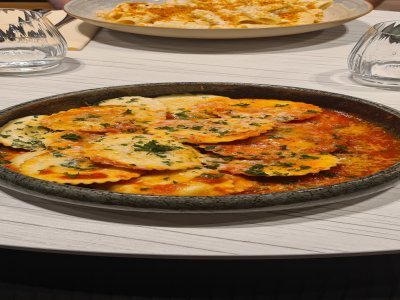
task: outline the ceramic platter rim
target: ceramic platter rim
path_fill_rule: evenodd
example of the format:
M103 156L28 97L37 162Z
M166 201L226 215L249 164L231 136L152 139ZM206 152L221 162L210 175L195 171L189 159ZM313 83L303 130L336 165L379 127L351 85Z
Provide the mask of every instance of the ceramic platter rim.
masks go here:
M373 194L392 187L400 178L400 162L382 171L363 178L333 185L309 189L267 194L212 196L162 196L123 194L66 185L58 184L26 176L0 166L0 185L8 189L54 201L86 206L119 210L143 212L194 213L223 213L282 210L296 208L302 208L349 200ZM200 92L222 94L246 93L247 88L251 91L250 97L268 98L275 93L290 100L301 101L295 98L310 97L310 103L316 104L315 101L323 101L328 107L332 106L339 110L347 103L351 107L356 104L385 115L387 119L380 124L400 121L400 112L389 107L369 101L344 95L316 90L284 86L240 83L190 83L174 83L161 83L139 84L108 87L79 91L42 98L10 107L0 111L0 126L13 119L31 114L36 114L35 110L49 110L43 114L60 111L67 104L67 109L81 106L87 101L91 104L101 100L125 95L132 90L145 96L154 96L178 93L196 93ZM400 127L395 134L400 138Z
M131 0L97 0L90 9L90 14L83 13L82 5L89 3L91 2L87 0L72 0L65 5L64 9L68 14L88 23L101 27L124 32L153 36L178 38L201 39L235 39L250 38L269 37L290 35L304 33L326 29L346 23L367 14L373 10L373 6L364 0L335 0L336 4L345 7L349 7L348 11L348 15L335 18L319 23L293 26L262 28L223 29L199 29L177 28L153 27L139 26L113 23L100 20L94 14L101 6L96 2L104 3L105 1L115 3L128 2ZM358 10L351 11L350 7L358 6ZM338 6L338 9L346 10Z

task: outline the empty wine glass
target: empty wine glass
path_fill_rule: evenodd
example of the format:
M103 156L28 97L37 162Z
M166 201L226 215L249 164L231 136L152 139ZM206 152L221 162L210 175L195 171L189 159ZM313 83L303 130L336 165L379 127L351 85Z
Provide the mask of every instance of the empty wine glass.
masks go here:
M66 54L67 48L66 42L60 33L48 19L40 13L35 11L12 9L0 9L0 72L26 72L43 70L55 67L60 64Z
M348 63L349 68L356 80L369 84L375 85L396 86L400 86L400 21L390 21L379 23L370 28L361 38L356 45L349 56Z

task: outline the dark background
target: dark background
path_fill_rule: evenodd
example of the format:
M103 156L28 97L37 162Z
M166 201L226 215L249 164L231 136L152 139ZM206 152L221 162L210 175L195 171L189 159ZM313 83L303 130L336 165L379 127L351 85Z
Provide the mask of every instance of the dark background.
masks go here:
M188 299L197 300L204 299L322 299L400 299L400 256L395 254L357 257L274 260L230 261L141 259L110 257L97 257L9 250L0 250L0 300L12 300L34 299L40 300L55 299L59 300L108 299L118 300L133 299Z

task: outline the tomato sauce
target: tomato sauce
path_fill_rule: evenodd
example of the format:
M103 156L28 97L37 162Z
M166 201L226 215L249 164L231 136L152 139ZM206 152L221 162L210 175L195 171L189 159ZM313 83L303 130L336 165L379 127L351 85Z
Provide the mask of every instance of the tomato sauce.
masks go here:
M312 174L296 177L256 178L256 186L242 193L242 194L263 193L270 193L312 188L340 183L371 175L400 162L400 139L384 129L378 126L354 116L333 111L325 110L320 115L304 122L295 122L299 124L309 122L313 122L319 130L331 130L336 142L337 150L332 153L340 159L338 166L332 168L328 171L323 171L317 174ZM314 133L310 131L310 136Z

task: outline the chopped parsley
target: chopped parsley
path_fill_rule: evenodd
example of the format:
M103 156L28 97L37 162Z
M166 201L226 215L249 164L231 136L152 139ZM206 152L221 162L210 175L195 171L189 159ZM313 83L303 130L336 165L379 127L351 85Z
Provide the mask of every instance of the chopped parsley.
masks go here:
M92 114L90 114L86 117L89 118L100 118L100 116Z
M31 150L39 148L44 147L44 145L41 141L37 139L33 139L26 141L18 139L14 139L11 145L11 147L20 148Z
M336 145L336 147L338 150L339 151L343 152L347 152L348 147L345 145Z
M319 159L319 157L315 156L308 155L306 154L302 154L301 156L300 154L300 159L311 159L316 160L314 159Z
M186 120L190 118L189 117L185 112L181 112L173 114L177 117L178 117L178 119Z
M218 146L215 145L210 145L212 146L207 146L203 148L207 151L209 151L214 149Z
M125 103L130 103L137 102L139 98L135 97L132 98L128 101Z
M178 130L173 127L169 126L164 126L162 127L158 127L155 129L167 130L165 131L172 132L176 131Z
M306 170L312 168L309 166L301 165L300 168L302 170Z
M292 167L293 165L293 163L287 162L277 162L276 164L277 166L286 167Z
M68 133L70 134L65 134L60 137L67 140L69 140L76 141L81 139L81 136L78 135L73 133Z
M257 164L250 167L250 168L244 171L244 173L251 175L258 176L263 176L268 175L262 170L264 169L264 165L260 164Z
M141 144L137 143L133 145L135 151L144 151L148 153L148 154L152 153L159 156L159 154L165 153L166 152L181 149L183 148L178 146L163 145L154 140L151 140L145 144Z
M91 166L86 167L86 168L79 166L78 161L74 159L71 159L66 161L65 162L60 164L63 167L79 170L91 170L95 168Z
M231 106L246 107L247 107L251 104L247 103L239 103L231 105Z
M54 151L50 153L55 157L62 157L63 155L61 153Z
M79 173L73 174L66 172L62 173L67 177L73 179L79 176Z

